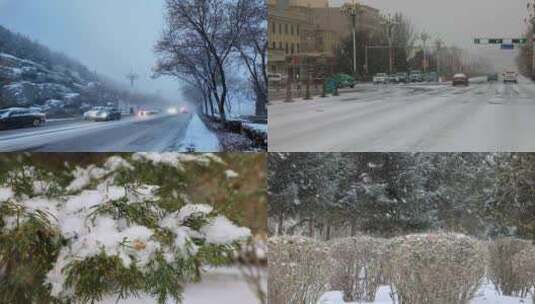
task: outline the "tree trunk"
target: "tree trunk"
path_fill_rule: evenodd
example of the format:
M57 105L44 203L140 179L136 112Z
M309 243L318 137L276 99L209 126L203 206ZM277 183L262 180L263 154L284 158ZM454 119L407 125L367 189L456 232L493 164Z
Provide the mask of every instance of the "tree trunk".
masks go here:
M266 108L267 100L267 92L266 92L261 88L257 88L256 97L255 110L255 114L258 116L266 116L267 114L267 106Z

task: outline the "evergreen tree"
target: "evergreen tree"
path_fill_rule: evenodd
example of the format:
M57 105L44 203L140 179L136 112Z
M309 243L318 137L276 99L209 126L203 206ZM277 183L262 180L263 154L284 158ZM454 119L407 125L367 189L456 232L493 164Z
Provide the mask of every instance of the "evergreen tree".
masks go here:
M220 209L211 205L192 203L186 190L188 185L195 182L195 173L201 171L220 176L223 182L233 176L221 159L213 154L138 154L108 157L101 165L90 164L83 167L66 164L54 171L32 162L32 155L22 155L15 161L0 160L3 169L0 173L0 303L94 303L110 295L125 299L142 293L153 296L162 304L170 298L180 303L185 284L201 280L202 265L221 265L229 262L240 242L250 237L249 229L237 226L221 213Z

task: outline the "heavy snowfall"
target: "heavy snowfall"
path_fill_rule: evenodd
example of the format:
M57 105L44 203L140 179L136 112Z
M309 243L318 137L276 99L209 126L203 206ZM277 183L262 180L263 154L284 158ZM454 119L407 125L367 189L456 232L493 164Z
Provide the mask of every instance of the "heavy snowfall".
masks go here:
M532 215L534 211L535 154L526 153L273 153L268 157L269 171L268 182L270 238L268 242L269 278L269 295L273 304L297 303L318 304L370 303L457 304L531 303L535 288L535 227Z

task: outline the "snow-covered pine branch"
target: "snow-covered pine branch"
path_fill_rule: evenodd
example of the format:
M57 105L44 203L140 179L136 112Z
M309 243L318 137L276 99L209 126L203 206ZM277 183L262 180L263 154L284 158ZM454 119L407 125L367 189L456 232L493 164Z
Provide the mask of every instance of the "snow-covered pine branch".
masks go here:
M0 290L0 303L60 303L92 303L112 294L123 299L143 293L153 295L161 304L171 298L180 303L185 284L200 280L201 265L221 265L229 262L239 243L250 238L250 230L236 225L211 205L191 203L185 190L189 170L214 170L223 177L228 175L228 168L219 157L209 154L198 155L166 153L162 154L136 154L123 157L111 156L101 165L70 168L61 174L50 174L41 169L22 164L2 176L0 180Z

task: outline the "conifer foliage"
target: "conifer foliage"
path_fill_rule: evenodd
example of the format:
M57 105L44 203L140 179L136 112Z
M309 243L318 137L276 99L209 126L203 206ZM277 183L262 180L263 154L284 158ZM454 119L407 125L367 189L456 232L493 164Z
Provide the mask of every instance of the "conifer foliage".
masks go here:
M194 181L191 172L204 171L221 175L221 180L228 179L228 168L220 158L211 154L139 154L109 156L103 164L74 167L67 163L61 170L51 171L31 162L31 155L23 156L0 171L0 303L97 303L105 297L111 295L122 298L145 294L153 296L162 304L170 298L180 304L185 284L200 280L202 265L220 265L229 262L240 241L250 238L250 229L237 226L212 205L191 202L185 187Z

